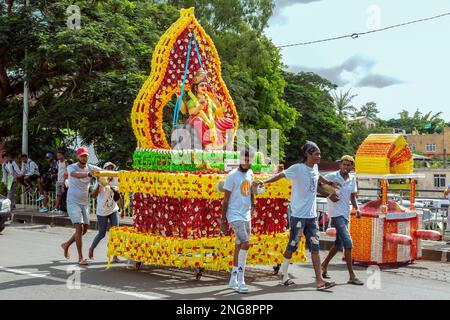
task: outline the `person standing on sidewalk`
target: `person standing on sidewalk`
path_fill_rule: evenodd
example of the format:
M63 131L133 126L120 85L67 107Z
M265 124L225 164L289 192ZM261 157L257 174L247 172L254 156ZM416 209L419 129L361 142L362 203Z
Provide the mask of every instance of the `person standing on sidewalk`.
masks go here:
M257 181L254 185L261 185L272 183L281 179L285 178L292 181L292 188L290 204L291 206L291 211L289 224L290 228L290 238L286 249L284 253L281 267L282 277L281 284L287 286L295 283L288 277L288 270L292 255L298 248L303 233L305 237L307 245L311 253L312 261L316 277L316 286L317 290L325 290L335 286L335 282L327 282L322 278L319 252L320 248L319 244L319 232L316 220L317 216L316 207L316 197L318 191L323 194L329 194L319 185L324 184L332 185L336 188L340 186L333 183L320 176L318 166L321 156L320 150L314 142L306 141L301 150L301 162L296 164L264 181Z
M89 250L89 259L94 259L94 250L100 241L105 237L109 220L110 227L119 226L119 207L117 204L118 199L114 199L117 191L112 185L113 178L105 177L99 177L93 192L92 196L97 199L96 208L96 212L98 228L98 233L94 239ZM110 171L114 170L116 166L110 162L104 163L103 169ZM112 262L115 263L119 262L118 256L114 256Z
M55 185L56 197L56 202L55 207L53 211L55 213L61 213L62 211L62 197L65 190L64 182L65 178L64 176L66 168L67 168L67 163L64 152L62 151L58 151L57 154L57 165L58 163L57 180Z
M37 203L43 200L43 207L38 211L42 213L47 213L49 210L48 206L49 198L49 192L51 191L53 182L56 180L58 173L58 166L57 162L54 158L53 153L49 152L46 155L48 163L47 171L42 175L38 181L38 185L40 193L39 197L36 200Z
M32 187L32 183L40 178L40 174L38 165L25 154L22 154L21 157L22 164L21 167L21 173L17 178L18 182L20 182L25 188L25 192L31 191Z
M328 264L338 251L344 250L344 255L350 277L348 284L363 285L363 282L358 279L353 271L352 260L352 239L349 231L350 211L350 202L351 202L357 218L361 217L356 198L357 194L357 188L356 177L350 173L354 168L355 161L353 157L346 155L341 158L340 165L340 170L328 174L324 177L330 181L335 182L340 184L339 195L335 194L339 200L335 202L328 198L328 212L331 218L331 226L336 229L336 238L335 243L330 250L328 255L322 263L322 277L326 279L330 278L327 272Z
M10 153L5 152L2 156L3 157L2 172L2 182L6 185L7 189L7 197L11 203L11 209L15 209L15 197L17 182L17 178L21 173L21 171L16 163L13 159Z
M450 205L448 206L447 219L446 232L450 232ZM444 192L444 197L446 197L449 201L449 205L450 203L450 184L448 184L448 185ZM447 244L450 244L450 241L448 241Z
M84 147L80 147L77 151L78 162L68 166L67 170L68 174L67 210L70 219L75 228L75 232L69 240L61 244L61 248L63 249L65 258L69 259L69 248L72 243L76 243L78 254L78 265L86 265L88 264L87 260L83 258L82 247L82 236L87 232L89 224L89 190L90 180L93 172L102 170L98 167L88 164L88 160L89 156L88 149Z
M222 233L227 230L227 220L230 225L235 235L235 247L233 263L229 285L229 287L241 293L249 292L245 282L244 275L247 255L248 251L251 232L251 217L255 207L254 193L252 192L253 174L250 162L250 151L241 152L241 162L239 168L232 170L227 176L224 185L225 195L223 200L222 215L220 225Z

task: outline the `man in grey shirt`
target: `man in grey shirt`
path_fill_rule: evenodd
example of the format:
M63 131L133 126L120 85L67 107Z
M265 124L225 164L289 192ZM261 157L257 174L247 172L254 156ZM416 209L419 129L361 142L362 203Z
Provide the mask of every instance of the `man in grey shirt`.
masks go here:
M78 162L67 167L68 177L67 210L69 216L75 228L75 232L69 240L60 245L64 251L64 255L68 260L69 256L68 249L74 241L76 244L79 258L78 263L80 265L88 265L87 261L83 258L82 249L82 236L87 232L89 224L89 190L90 180L93 172L102 170L100 168L87 163L89 158L88 149L84 147L80 147L77 151Z

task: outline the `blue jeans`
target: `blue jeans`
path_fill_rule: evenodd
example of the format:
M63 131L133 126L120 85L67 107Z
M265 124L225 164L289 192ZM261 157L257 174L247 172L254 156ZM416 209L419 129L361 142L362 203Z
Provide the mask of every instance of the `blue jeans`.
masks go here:
M349 221L343 216L337 216L339 217L335 217L331 218L331 226L335 228L336 230L336 236L335 245L337 249L341 249L343 248L348 249L352 249L352 240L349 231L348 227Z
M289 221L290 229L290 238L286 250L291 252L295 252L298 248L301 238L302 233L304 234L306 239L306 243L311 253L317 253L320 251L319 234L317 223L315 218L299 218L291 216Z
M108 221L109 219L110 225L111 227L120 225L119 224L118 219L118 212L116 211L111 214L107 216L101 216L97 215L98 233L94 239L90 248L95 249L99 242L105 237L107 228Z

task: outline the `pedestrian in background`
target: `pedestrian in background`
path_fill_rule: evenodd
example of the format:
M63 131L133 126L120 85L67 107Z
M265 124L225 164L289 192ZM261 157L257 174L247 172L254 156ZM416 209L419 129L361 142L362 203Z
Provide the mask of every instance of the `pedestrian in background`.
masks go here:
M7 189L7 197L11 203L11 209L15 209L15 197L17 182L17 176L21 174L21 171L10 153L6 152L1 156L3 157L2 172L2 182L6 185Z
M62 209L62 196L65 190L65 186L64 183L65 177L64 177L67 166L67 162L63 151L58 151L57 154L57 163L58 165L57 178L55 186L56 198L56 202L55 207L53 211L55 213L60 213L62 212L61 207Z

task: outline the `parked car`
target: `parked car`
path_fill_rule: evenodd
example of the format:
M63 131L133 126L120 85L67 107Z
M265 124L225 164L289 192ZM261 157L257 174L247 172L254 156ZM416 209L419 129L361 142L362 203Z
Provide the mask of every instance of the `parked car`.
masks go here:
M10 200L1 195L0 196L0 232L4 231L5 226L10 224L11 222L11 204Z

